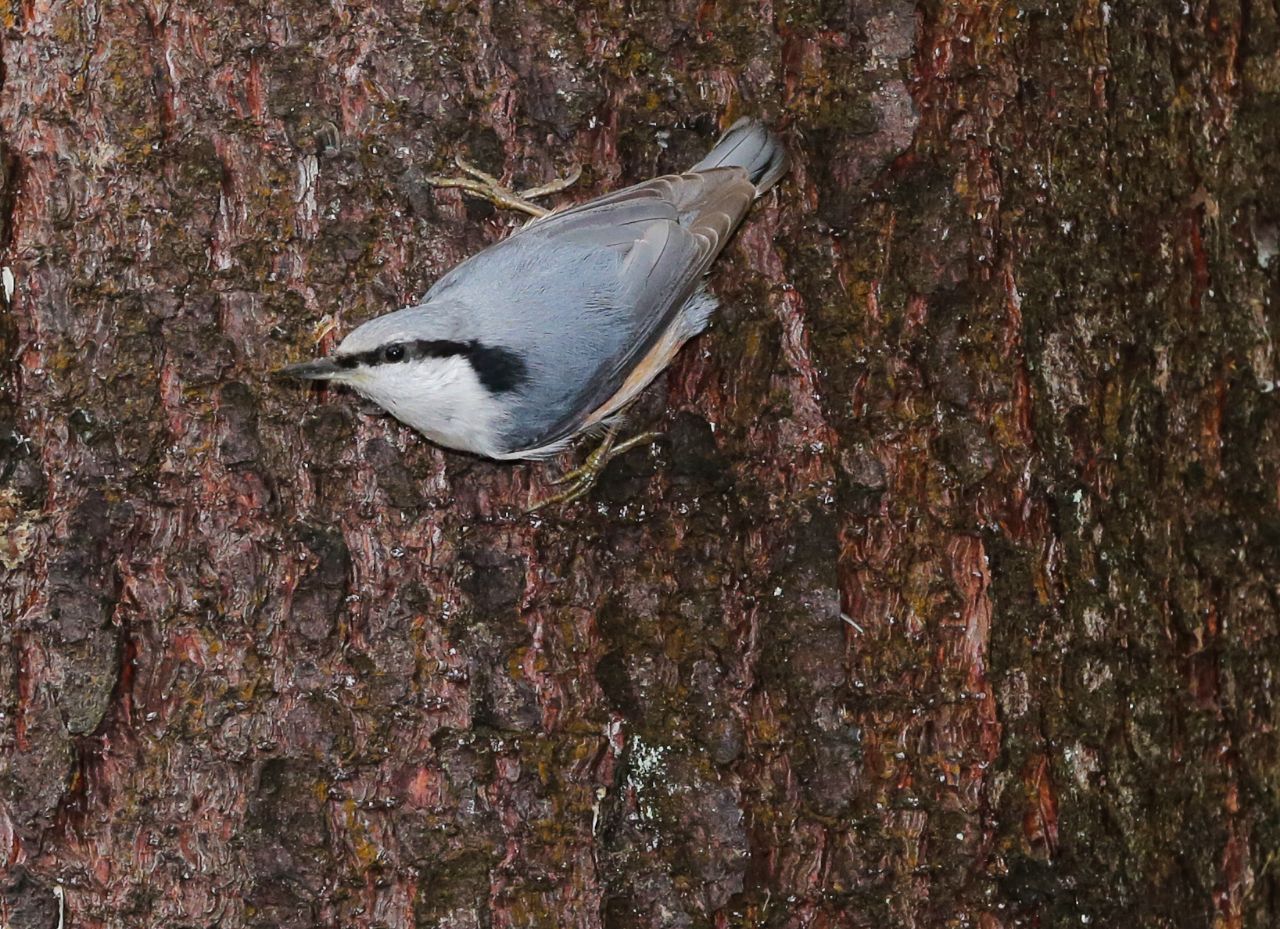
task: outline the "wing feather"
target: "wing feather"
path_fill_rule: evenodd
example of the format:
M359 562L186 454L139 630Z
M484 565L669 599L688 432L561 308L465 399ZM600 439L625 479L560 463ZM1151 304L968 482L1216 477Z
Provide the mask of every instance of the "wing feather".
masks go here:
M463 263L435 284L425 299L462 299L474 307L492 300L497 283L490 280L482 295L476 286L479 268L466 266L482 261L494 262L490 276L520 277L512 272L533 256L562 256L563 268L539 268L540 281L555 271L555 285L542 284L527 299L556 300L575 308L563 312L606 313L618 330L610 338L596 337L597 345L582 345L576 350L597 353L596 366L585 377L572 402L541 403L544 409L530 412L530 421L516 443L525 449L551 446L577 433L587 415L606 407L672 329L703 276L753 202L757 190L742 167L721 167L656 178L547 215L528 224L507 239ZM591 280L569 256L595 256L591 274L609 266L617 280ZM553 410L562 414L549 423L535 414ZM509 299L520 300L519 287L532 285L513 282ZM612 252L615 262L600 262L601 253ZM556 361L549 357L544 363L551 369ZM678 346L660 353L668 358Z

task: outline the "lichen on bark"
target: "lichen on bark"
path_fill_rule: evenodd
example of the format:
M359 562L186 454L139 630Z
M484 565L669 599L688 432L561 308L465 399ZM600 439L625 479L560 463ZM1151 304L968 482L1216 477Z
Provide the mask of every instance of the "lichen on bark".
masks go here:
M985 0L433 2L0 2L0 263L13 283L0 319L0 924L93 926L746 927L1265 927L1277 923L1277 454L1280 9L1265 0L1176 0L1139 5ZM323 351L354 324L415 299L442 273L519 221L424 183L462 154L513 181L537 183L581 163L585 174L567 201L690 164L743 112L777 125L794 159L790 177L760 204L710 277L723 308L640 405L636 424L665 431L655 449L613 462L591 502L529 520L522 506L546 492L549 469L449 455L344 393L307 392L271 379L275 366Z

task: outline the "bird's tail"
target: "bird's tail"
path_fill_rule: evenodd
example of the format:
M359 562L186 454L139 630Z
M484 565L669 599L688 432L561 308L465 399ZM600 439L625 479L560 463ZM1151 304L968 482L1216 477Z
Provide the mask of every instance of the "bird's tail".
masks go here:
M706 156L689 170L696 172L721 167L741 167L746 170L751 181L755 185L757 198L768 191L786 172L789 166L789 158L778 137L761 122L744 116L733 124Z

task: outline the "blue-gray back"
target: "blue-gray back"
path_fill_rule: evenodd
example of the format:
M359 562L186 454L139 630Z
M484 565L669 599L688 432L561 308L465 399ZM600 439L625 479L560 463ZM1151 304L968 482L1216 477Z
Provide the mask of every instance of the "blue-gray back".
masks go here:
M592 413L604 409L681 314L704 275L758 195L772 186L787 168L786 154L774 136L761 124L744 118L730 128L708 155L687 173L656 178L545 216L457 266L428 292L418 310L455 330L439 337L481 342L519 354L528 378L506 398L516 404L506 439L511 452L542 448L572 436ZM707 301L695 301L698 325L683 327L683 338L702 327Z
M424 310L436 307L454 317L459 332L519 353L528 368L528 380L522 385L509 439L513 451L553 443L572 434L585 416L604 405L674 320L727 237L749 205L755 190L740 169L722 169L691 175L656 179L541 219L457 266L426 294ZM732 209L718 212L715 230L689 222L689 216L728 198ZM694 212L679 209L695 193Z

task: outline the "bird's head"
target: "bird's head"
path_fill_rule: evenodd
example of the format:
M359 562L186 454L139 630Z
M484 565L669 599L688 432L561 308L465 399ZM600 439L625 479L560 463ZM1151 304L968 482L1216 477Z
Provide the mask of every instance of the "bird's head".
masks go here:
M492 422L495 407L527 379L526 365L520 353L473 338L459 338L459 327L424 307L412 307L368 321L350 333L329 357L287 366L278 373L287 377L347 384L400 419L435 437L448 425Z

